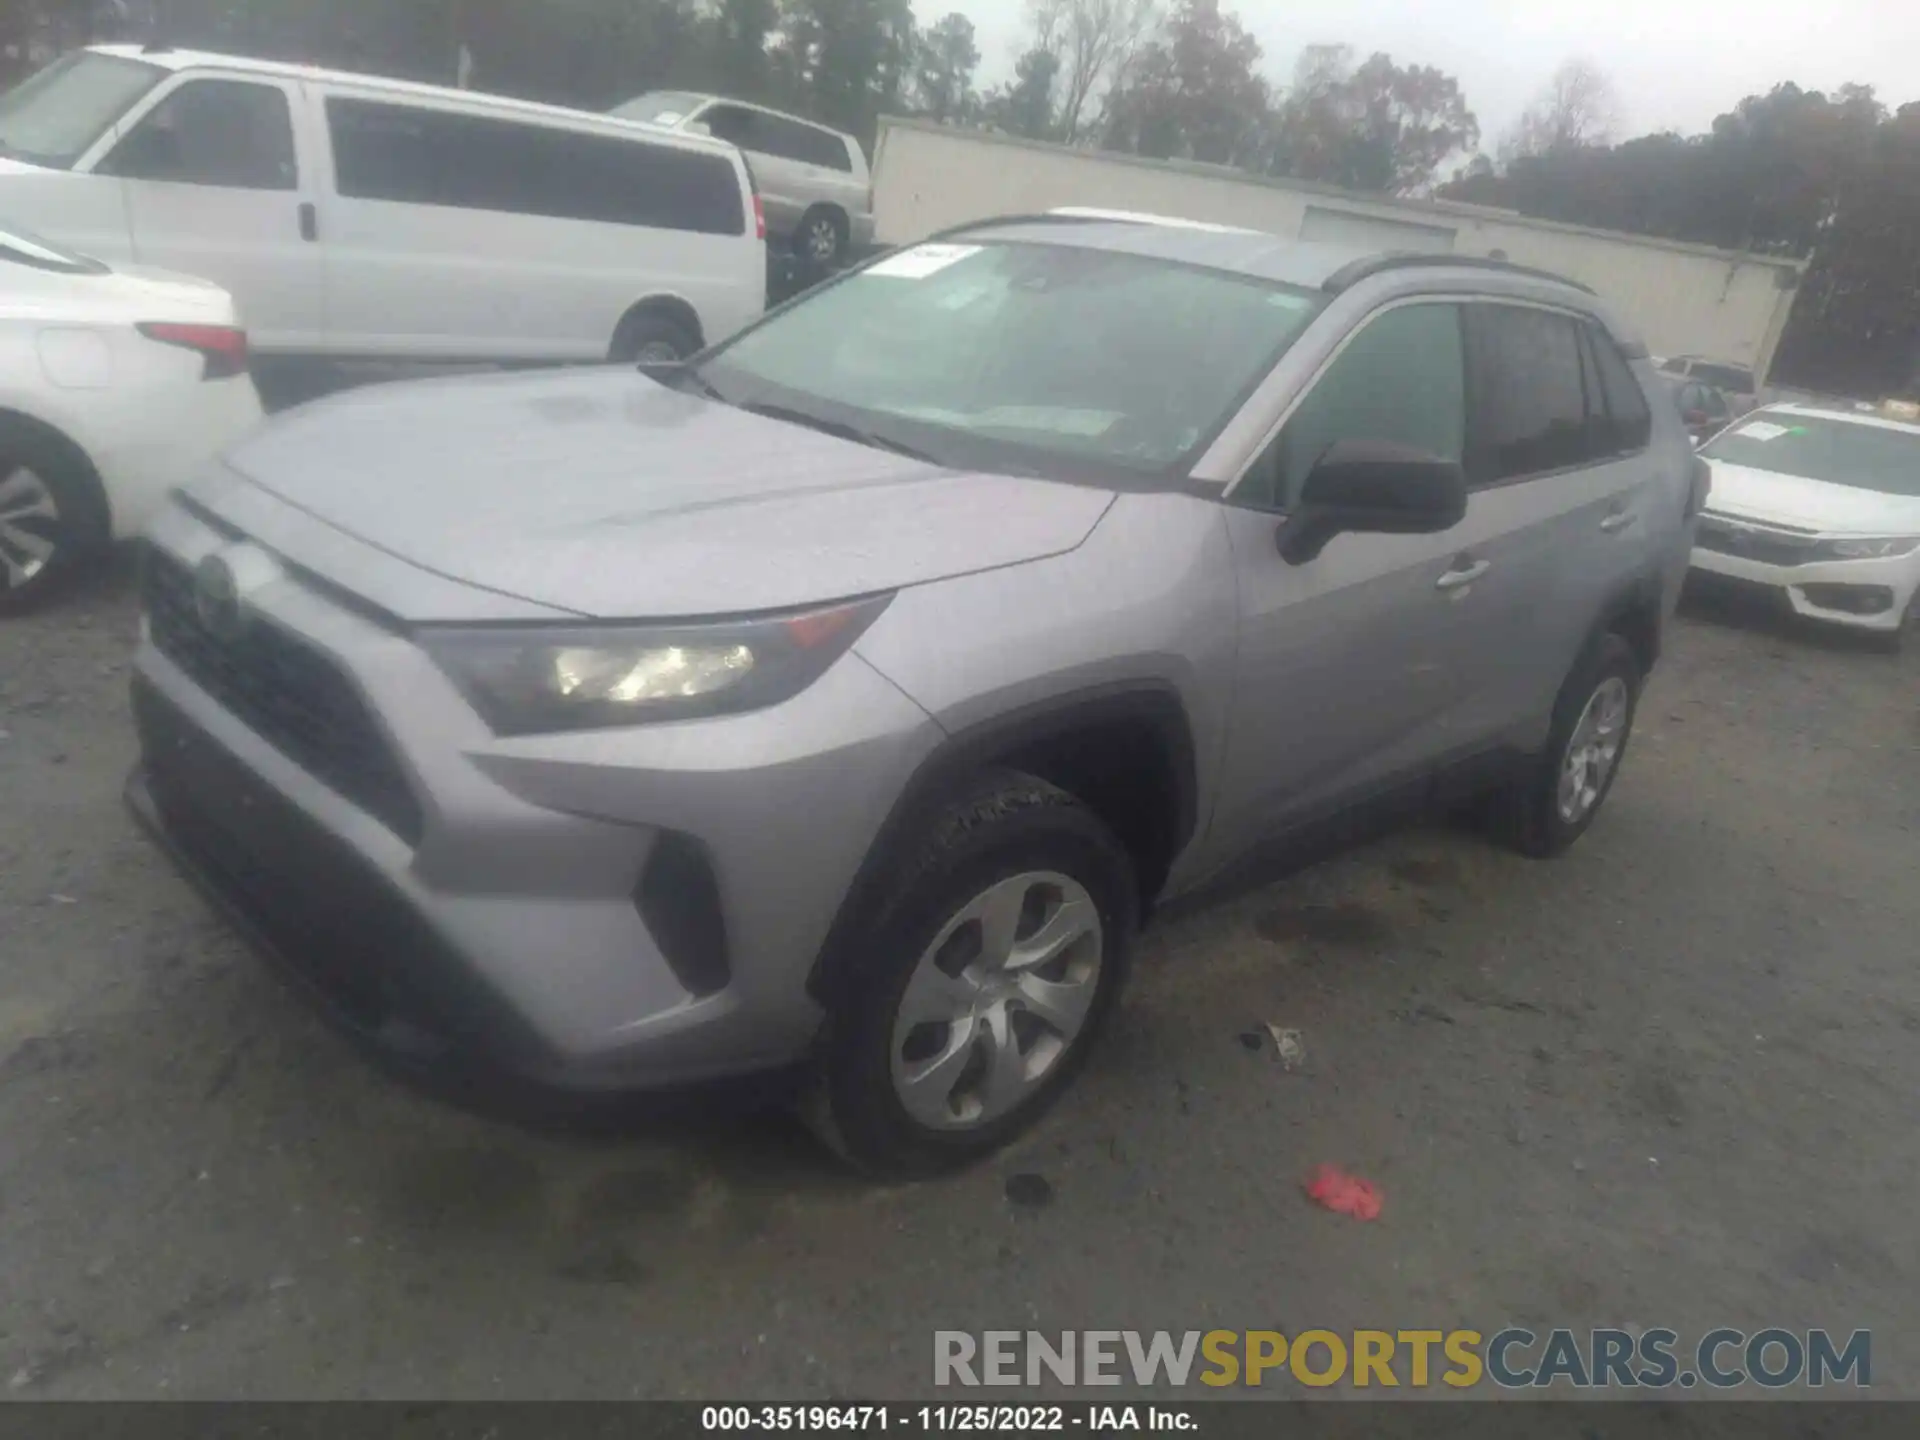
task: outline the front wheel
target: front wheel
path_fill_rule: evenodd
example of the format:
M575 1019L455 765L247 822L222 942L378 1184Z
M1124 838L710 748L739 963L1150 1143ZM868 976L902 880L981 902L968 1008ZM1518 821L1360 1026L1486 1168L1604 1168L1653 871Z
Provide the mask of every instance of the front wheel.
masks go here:
M864 961L827 1023L819 1078L806 1115L823 1139L862 1170L898 1178L940 1173L992 1152L1033 1123L1067 1085L1110 1013L1120 991L1138 903L1130 858L1098 817L1067 793L1031 776L1006 773L985 778L936 814L858 943Z
M645 365L669 365L693 355L700 348L698 340L678 321L662 313L642 311L627 316L620 323L609 348L609 358L614 363L629 363Z
M1622 637L1607 633L1584 653L1560 691L1547 746L1506 796L1503 827L1508 840L1522 853L1542 859L1558 855L1571 846L1591 825L1617 776L1629 739L1643 677L1636 654Z

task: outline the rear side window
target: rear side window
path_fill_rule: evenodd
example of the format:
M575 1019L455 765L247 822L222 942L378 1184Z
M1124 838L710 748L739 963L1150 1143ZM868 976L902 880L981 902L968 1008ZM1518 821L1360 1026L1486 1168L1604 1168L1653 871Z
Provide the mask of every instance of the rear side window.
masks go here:
M285 93L276 86L212 79L190 81L166 96L126 134L99 169L104 173L128 178L225 188L282 191L296 189L298 176L290 111Z
M804 122L740 106L713 105L699 115L713 135L746 150L783 159L851 172L852 164L845 142L836 134Z
M728 158L659 144L432 109L330 97L326 102L338 191L343 196L724 235L743 234L747 220L738 174Z
M1605 415L1605 434L1611 442L1604 446L1604 453L1629 453L1642 449L1650 442L1651 414L1644 391L1611 337L1598 325L1585 326L1590 351L1597 369Z
M805 163L846 172L852 170L846 144L838 135L811 125L770 116L772 133L780 155Z
M1256 463L1239 495L1249 503L1285 510L1296 504L1308 472L1333 444L1344 439L1395 442L1456 463L1463 458L1466 435L1465 369L1459 306L1443 303L1402 305L1375 316L1356 332L1304 396L1265 455Z
M1475 404L1475 429L1468 472L1475 483L1492 484L1580 464L1599 457L1588 410L1579 322L1562 313L1520 306L1484 304L1470 306Z

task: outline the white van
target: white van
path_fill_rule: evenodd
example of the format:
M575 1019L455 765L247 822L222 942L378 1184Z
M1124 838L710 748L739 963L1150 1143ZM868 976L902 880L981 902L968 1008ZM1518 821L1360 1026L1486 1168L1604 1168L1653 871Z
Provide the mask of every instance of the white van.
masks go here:
M69 54L0 98L0 217L90 254L207 277L233 292L260 353L433 360L615 360L676 357L733 333L765 308L765 229L749 169L731 144L560 108L365 76L166 49L105 45Z

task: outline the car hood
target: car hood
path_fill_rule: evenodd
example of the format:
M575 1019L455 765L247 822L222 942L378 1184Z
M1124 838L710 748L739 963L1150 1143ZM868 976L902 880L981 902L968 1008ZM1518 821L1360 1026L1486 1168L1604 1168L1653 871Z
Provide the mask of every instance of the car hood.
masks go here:
M228 465L262 490L371 546L446 578L554 608L606 618L678 617L768 610L881 591L1059 554L1080 544L1113 500L1109 490L1025 478L957 472L681 393L625 368L418 382L355 391L290 412L230 452Z
M1713 512L1834 534L1920 534L1920 497L1901 496L1709 460L1712 470L1712 488L1707 508Z

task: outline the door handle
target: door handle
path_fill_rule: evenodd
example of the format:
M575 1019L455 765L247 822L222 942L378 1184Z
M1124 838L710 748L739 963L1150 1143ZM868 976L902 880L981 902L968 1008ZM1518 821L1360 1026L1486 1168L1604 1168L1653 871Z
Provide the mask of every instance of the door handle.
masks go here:
M1622 510L1610 513L1599 522L1602 531L1610 534L1622 531L1634 523L1637 517L1634 512Z
M1481 560L1469 563L1459 568L1451 569L1441 575L1435 583L1438 590L1449 591L1471 584L1490 570L1491 562Z
M310 202L302 202L298 207L298 222L300 235L303 240L311 242L317 240L317 213L315 205Z

